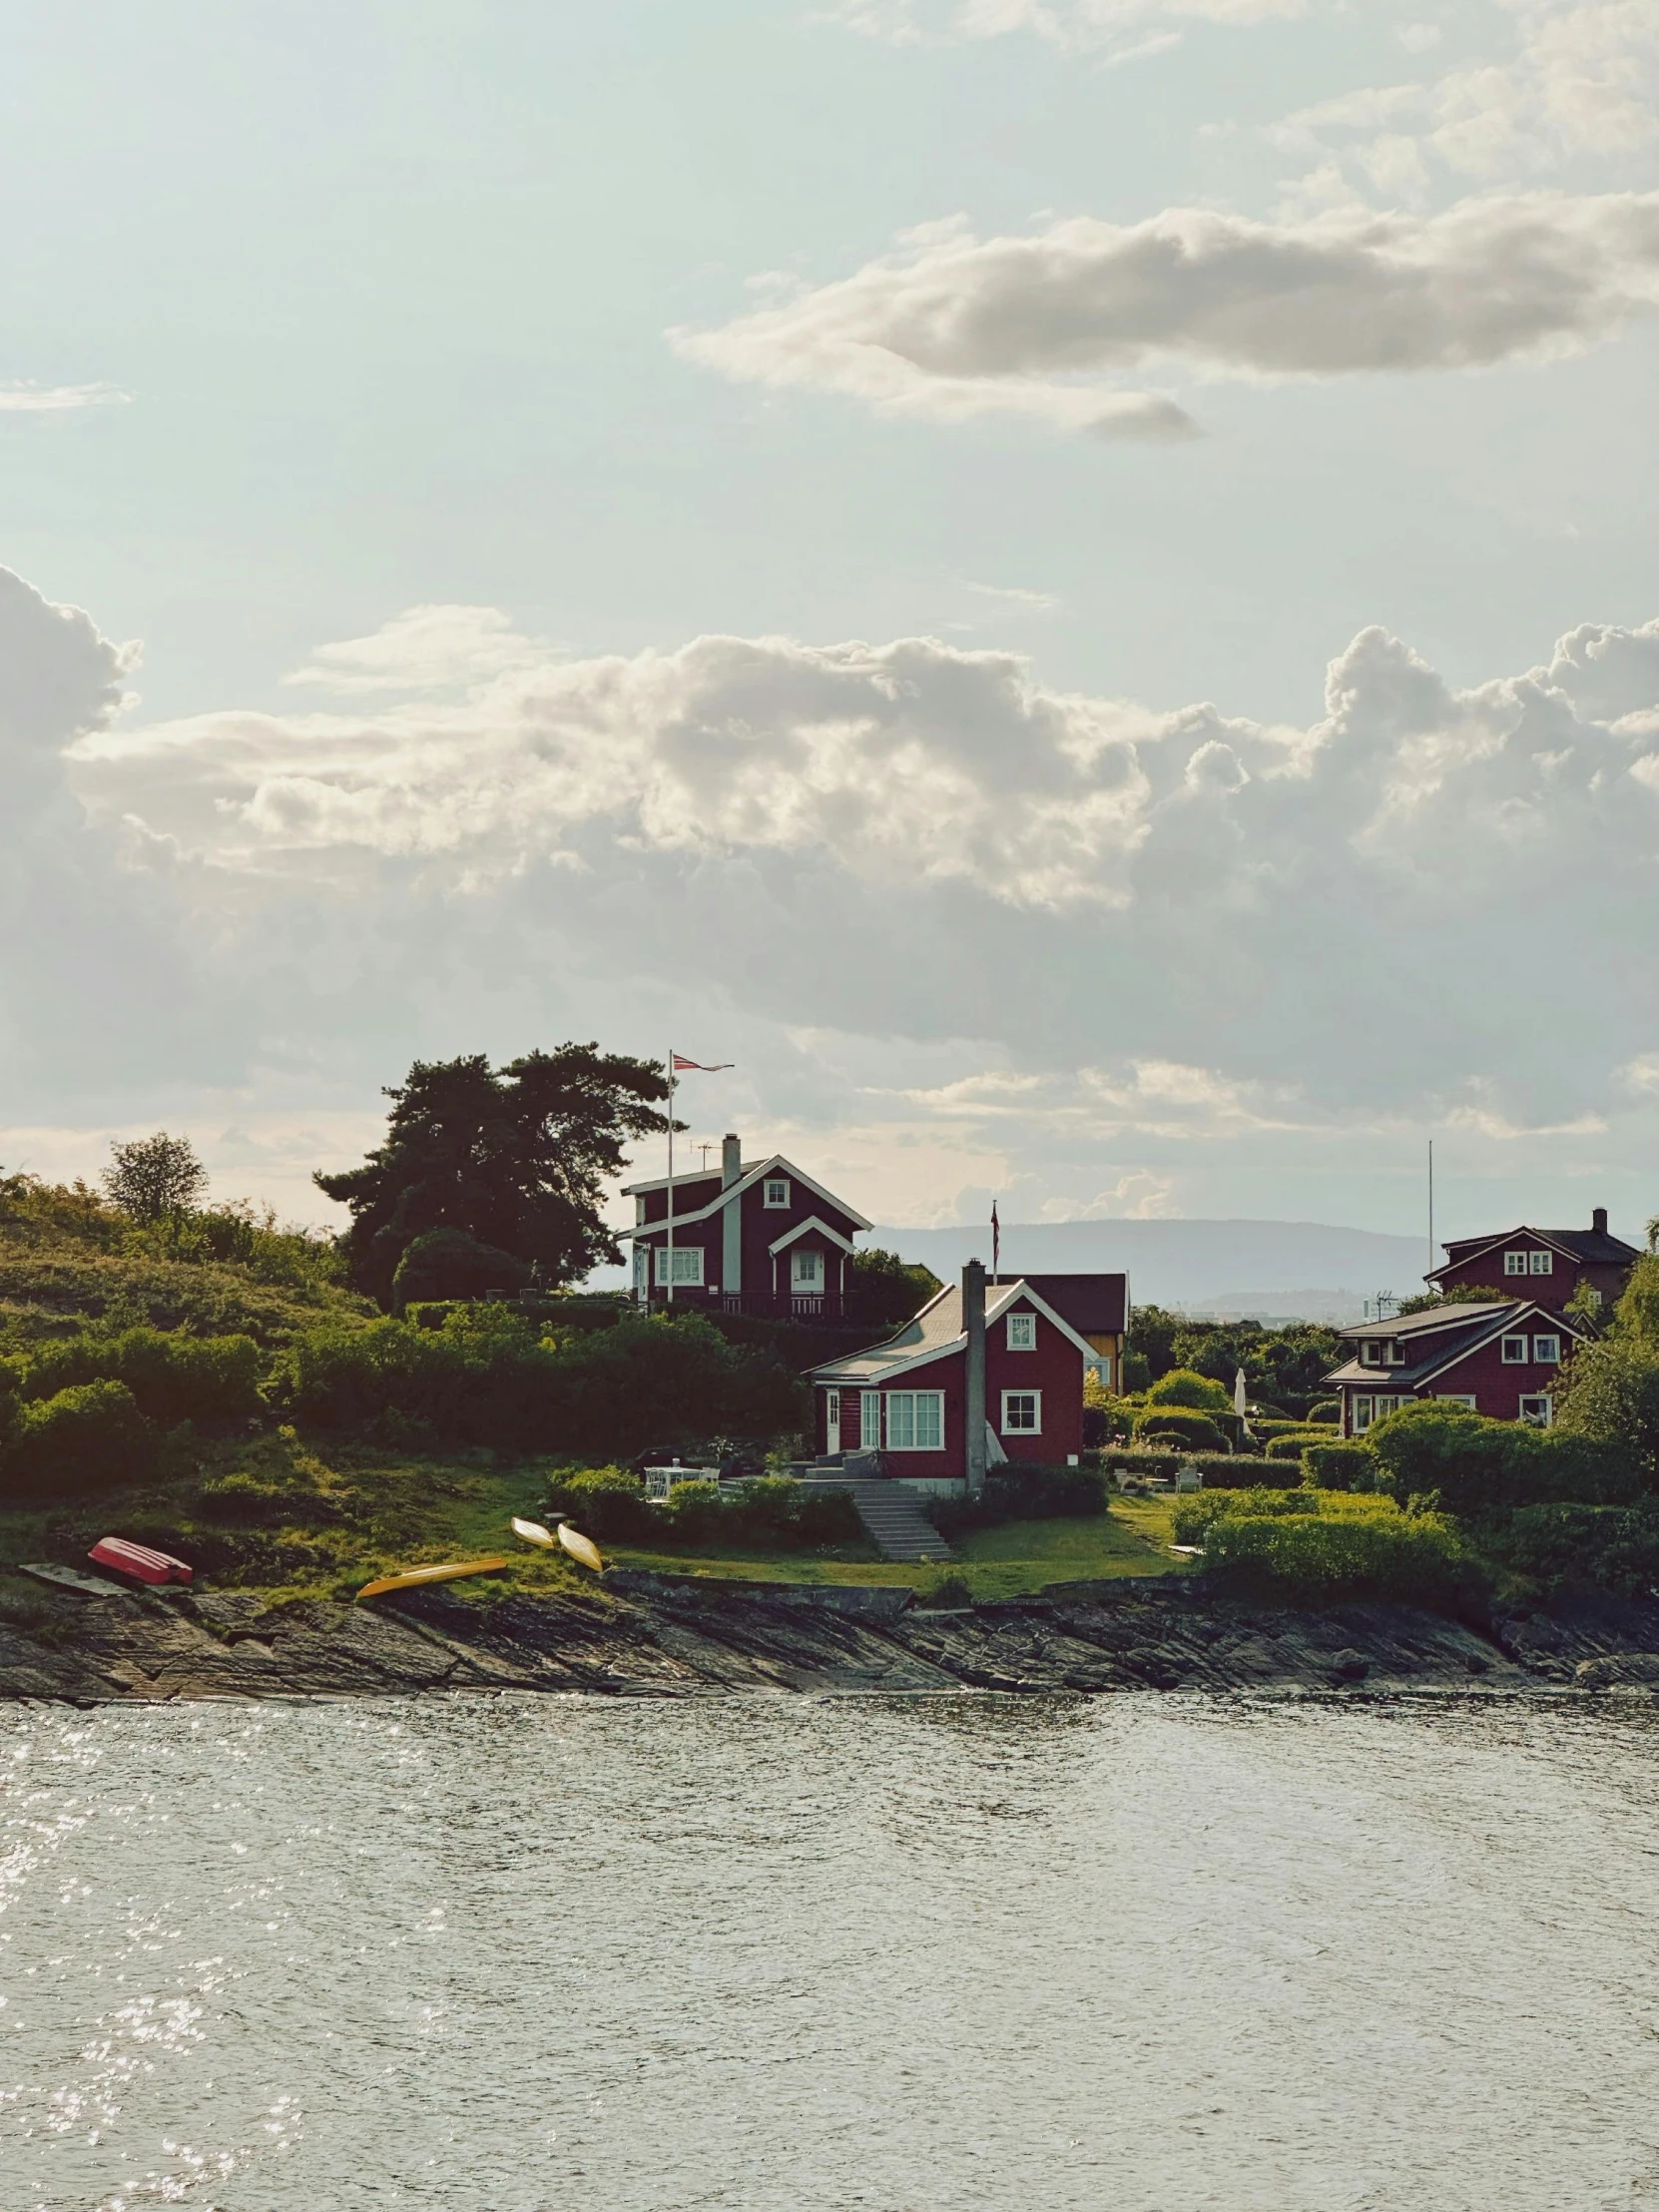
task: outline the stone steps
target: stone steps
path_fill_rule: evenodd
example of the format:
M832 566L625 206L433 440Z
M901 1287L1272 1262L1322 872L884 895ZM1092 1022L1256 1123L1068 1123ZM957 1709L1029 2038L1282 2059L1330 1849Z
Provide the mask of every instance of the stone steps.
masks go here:
M806 1479L848 1491L861 1523L885 1560L902 1563L948 1560L953 1556L952 1549L926 1516L918 1500L899 1484L883 1478L855 1479L825 1472Z

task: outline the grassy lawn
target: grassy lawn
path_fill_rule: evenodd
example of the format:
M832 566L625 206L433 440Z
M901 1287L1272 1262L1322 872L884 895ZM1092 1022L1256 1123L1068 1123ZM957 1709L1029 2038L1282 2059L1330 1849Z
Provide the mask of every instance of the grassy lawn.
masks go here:
M505 1587L564 1590L594 1580L562 1555L524 1546L508 1526L513 1515L540 1517L551 1470L540 1460L497 1466L485 1452L426 1459L284 1431L199 1446L200 1464L167 1482L46 1507L0 1511L0 1617L33 1586L4 1571L22 1559L78 1557L100 1533L124 1533L202 1559L206 1585L257 1589L280 1596L347 1596L373 1575L423 1563L501 1553L511 1562L506 1572L455 1589L482 1602ZM957 1563L976 1599L1014 1596L1056 1582L1160 1575L1181 1566L1169 1551L1170 1507L1168 1500L1114 1497L1100 1518L1017 1522L970 1535L956 1544ZM937 1570L882 1561L864 1540L813 1551L657 1550L602 1544L608 1562L672 1574L793 1583L915 1587ZM228 1474L250 1475L283 1494L280 1512L257 1525L226 1519L202 1495L202 1483Z

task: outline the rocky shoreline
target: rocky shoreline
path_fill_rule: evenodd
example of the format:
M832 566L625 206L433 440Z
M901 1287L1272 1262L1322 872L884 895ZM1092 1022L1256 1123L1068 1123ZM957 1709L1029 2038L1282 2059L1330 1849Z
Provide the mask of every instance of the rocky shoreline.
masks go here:
M1193 1690L1275 1693L1591 1690L1659 1698L1659 1602L1582 1598L1475 1627L1410 1608L1362 1604L1313 1613L1222 1600L1188 1581L1083 1583L951 1614L920 1609L905 1589L802 1587L673 1578L622 1570L591 1591L558 1596L509 1595L481 1606L439 1586L363 1607L308 1600L272 1606L251 1592L116 1592L94 1599L68 1595L28 1631L0 1622L0 1697L90 1704L210 1698L255 1699L500 1689L678 1697L762 1690L803 1693Z

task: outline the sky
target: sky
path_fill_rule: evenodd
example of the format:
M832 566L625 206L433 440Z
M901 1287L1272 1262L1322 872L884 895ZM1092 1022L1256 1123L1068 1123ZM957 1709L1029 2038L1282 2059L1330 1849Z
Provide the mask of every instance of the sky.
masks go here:
M594 1038L612 1050L737 1063L682 1092L693 1145L735 1127L892 1224L1134 1218L1255 1216L1418 1233L1432 1138L1443 1232L1659 1213L1659 14L1648 0L11 0L0 37L0 1168L95 1175L115 1135L189 1132L225 1196L329 1220L309 1173L356 1159L410 1061Z

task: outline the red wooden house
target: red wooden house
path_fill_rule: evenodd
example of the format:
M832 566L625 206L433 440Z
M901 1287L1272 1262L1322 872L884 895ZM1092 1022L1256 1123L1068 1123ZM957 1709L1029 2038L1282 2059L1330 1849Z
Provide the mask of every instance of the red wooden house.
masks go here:
M1587 1331L1553 1308L1535 1300L1517 1300L1453 1303L1386 1322L1369 1322L1342 1333L1355 1349L1353 1358L1326 1379L1343 1398L1342 1435L1361 1436L1377 1421L1412 1400L1435 1398L1461 1403L1488 1417L1551 1425L1557 1374L1564 1358Z
M1445 1243L1446 1262L1425 1279L1441 1291L1484 1287L1510 1297L1537 1300L1560 1313L1581 1285L1587 1287L1597 1304L1611 1306L1621 1295L1640 1252L1608 1232L1606 1209L1597 1207L1588 1230L1538 1230L1523 1226L1502 1234L1468 1238Z
M1058 1297L1040 1293L1029 1278L986 1286L981 1266L970 1262L959 1285L943 1287L913 1319L883 1343L814 1370L819 1452L832 1459L849 1453L879 1451L887 1475L928 1491L975 1487L986 1465L1006 1460L1073 1462L1081 1452L1084 1373L1102 1357L1062 1313ZM1096 1279L1043 1277L1048 1294L1059 1284L1092 1313L1110 1300L1088 1288ZM970 1406L978 1400L978 1451Z
M850 1265L854 1235L871 1227L867 1220L780 1154L745 1164L737 1135L723 1139L721 1169L674 1176L671 1256L668 1180L643 1181L624 1188L635 1204L636 1224L620 1234L634 1243L633 1288L641 1303L666 1300L672 1275L674 1300L732 1311L835 1320L852 1285Z

